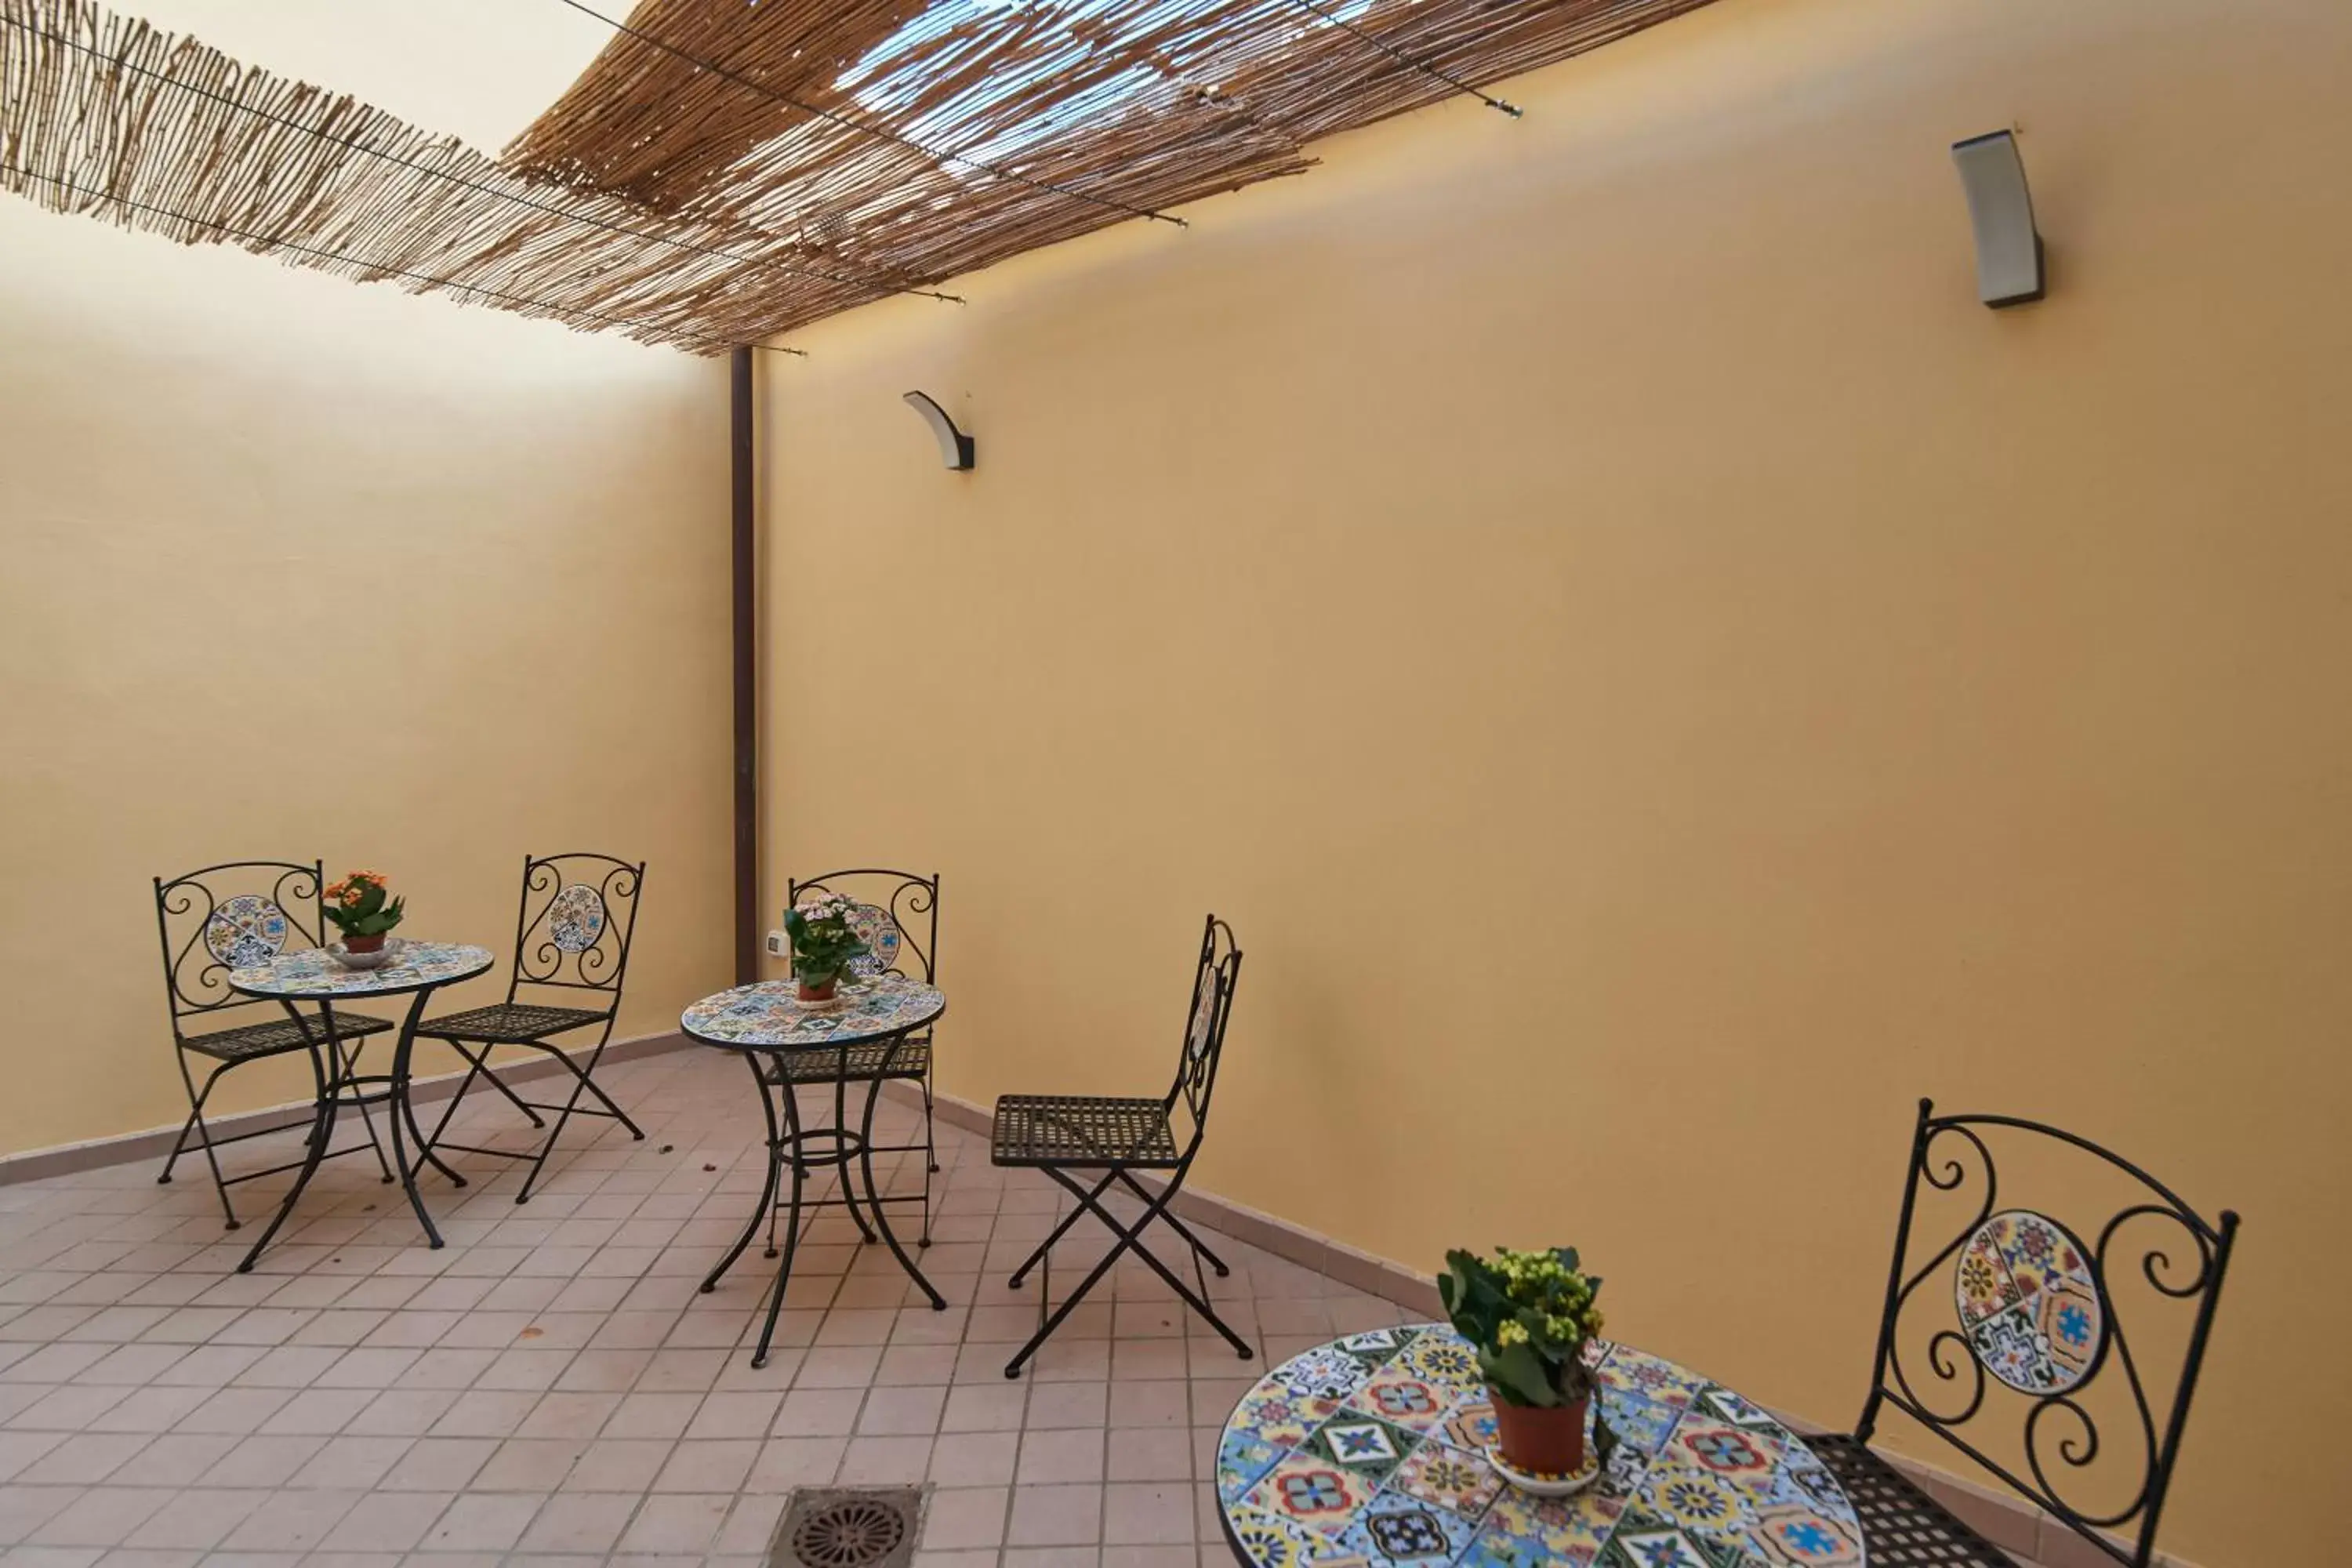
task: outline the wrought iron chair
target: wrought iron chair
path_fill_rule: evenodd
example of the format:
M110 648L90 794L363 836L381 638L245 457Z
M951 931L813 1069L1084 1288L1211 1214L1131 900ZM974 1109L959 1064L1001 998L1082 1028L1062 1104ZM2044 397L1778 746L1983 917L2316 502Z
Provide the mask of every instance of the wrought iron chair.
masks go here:
M323 863L226 862L153 883L175 1057L192 1107L157 1182L168 1184L193 1136L205 1153L230 1230L240 1228L228 1187L297 1168L301 1161L229 1177L223 1173L216 1151L227 1145L299 1128L315 1128L311 1116L224 1137L213 1135L203 1110L219 1079L235 1066L309 1049L304 1031L276 1002L240 995L226 984L229 971L267 962L295 942L298 947L318 947L323 931ZM390 1020L333 1009L333 1036L341 1045L343 1078L352 1077L362 1037L393 1029ZM365 1102L355 1101L386 1183L394 1179ZM225 1027L215 1026L244 1007L266 1010L266 1017ZM200 1088L189 1059L193 1055L210 1064Z
M418 1037L443 1040L467 1061L467 1070L425 1144L428 1152L444 1149L531 1163L515 1202L525 1203L572 1118L576 1115L617 1120L638 1141L646 1134L593 1079L617 1017L645 868L606 855L572 852L541 858L526 857L514 960L507 1001L425 1020L417 1026ZM445 1142L445 1132L477 1079L487 1081L537 1128L547 1129L541 1111L555 1115L555 1124L535 1148L521 1151ZM562 1105L527 1100L499 1077L488 1059L494 1046L529 1047L546 1054L572 1075L571 1091ZM598 1031L583 1064L553 1037L589 1028ZM599 999L595 1006L558 1005L567 993ZM583 1106L583 1094L598 1103Z
M861 978L894 973L932 986L937 984L937 930L940 877L865 867L788 881L787 906L812 891L829 891L852 900L851 925L870 950L852 965L853 973ZM924 1139L920 1144L876 1145L875 1153L922 1152L926 1168L919 1246L930 1245L929 1175L939 1171L933 1122L933 1035L928 1026L898 1043L882 1042L841 1053L814 1051L780 1053L768 1081L780 1084L787 1075L795 1086L845 1082L910 1081L919 1083L924 1112Z
M1996 1115L1939 1116L1922 1100L1869 1394L1853 1435L1806 1439L1855 1505L1872 1568L2011 1568L2011 1560L1934 1501L1869 1447L1883 1409L1901 1411L2116 1562L2147 1568L2240 1218L2227 1209L2210 1223L2149 1174L2114 1153L2054 1127ZM2116 1186L2124 1198L2092 1236L2002 1194L1994 1148L2016 1155L2034 1177L2064 1166ZM2127 1287L2148 1313L2138 1321L2184 1347L2179 1379L2159 1408L2154 1352L2144 1368L2119 1313L2118 1287ZM1981 1195L1958 1226L1919 1214L1922 1184L1937 1193ZM2101 1413L2120 1414L2128 1434L2120 1443L2100 1430ZM1916 1238L1933 1254L1906 1274ZM2119 1447L2116 1462L2099 1466L2102 1455Z
M1132 1251L1246 1360L1255 1352L1210 1306L1202 1260L1222 1279L1231 1269L1170 1209L1201 1147L1242 957L1230 927L1211 914L1204 928L1175 1080L1165 1095L1155 1099L1007 1096L996 1100L991 1157L995 1165L1037 1169L1072 1194L1077 1204L1012 1275L1010 1284L1017 1289L1032 1268L1044 1262L1048 1270L1041 1293L1040 1327L1004 1368L1012 1379L1123 1255ZM1058 1308L1048 1312L1051 1249L1081 1215L1091 1213L1112 1230L1118 1240ZM1155 1219L1168 1225L1186 1242L1192 1255L1198 1293L1142 1244L1141 1235ZM1123 1185L1143 1206L1133 1226L1123 1225L1100 1201L1114 1184ZM1134 1179L1137 1170L1162 1173L1156 1194ZM1089 1187L1071 1173L1102 1173Z

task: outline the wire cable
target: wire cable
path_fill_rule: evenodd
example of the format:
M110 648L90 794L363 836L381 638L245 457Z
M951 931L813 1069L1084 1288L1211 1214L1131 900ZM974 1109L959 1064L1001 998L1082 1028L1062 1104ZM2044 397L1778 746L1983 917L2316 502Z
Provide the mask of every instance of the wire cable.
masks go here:
M1292 0L1295 4L1328 23L1347 32L1407 67L1429 75L1498 110L1517 119L1523 116L1521 108L1491 95L1423 61L1416 60L1356 25L1323 10L1310 0Z

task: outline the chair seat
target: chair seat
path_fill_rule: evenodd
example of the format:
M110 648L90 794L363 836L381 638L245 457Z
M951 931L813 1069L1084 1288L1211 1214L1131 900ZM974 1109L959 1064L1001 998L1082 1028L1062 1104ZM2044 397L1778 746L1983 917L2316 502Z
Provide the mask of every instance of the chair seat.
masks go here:
M773 1057L774 1068L767 1076L770 1082L792 1081L796 1084L885 1079L918 1079L928 1076L932 1057L929 1041L911 1039L898 1045L894 1052L888 1041L850 1046L845 1053L839 1048L814 1047L778 1053Z
M1804 1442L1838 1480L1861 1520L1867 1559L1872 1568L2012 1568L2013 1561L1937 1503L1911 1481L1853 1436L1832 1435L1805 1437Z
M551 1035L588 1025L604 1023L608 1016L605 1012L511 1003L501 1003L434 1018L418 1025L417 1033L423 1037L488 1043L533 1044Z
M1181 1163L1165 1104L1160 1100L1088 1097L1005 1096L996 1101L992 1132L992 1160L996 1165L1100 1167L1115 1163L1132 1168L1172 1167Z
M301 1026L289 1018L280 1018L180 1039L183 1047L225 1062L247 1060L304 1048L309 1042ZM332 1012L336 1037L344 1042L392 1029L394 1026L386 1019L339 1011ZM317 1017L305 1016L313 1037L323 1039L323 1026Z

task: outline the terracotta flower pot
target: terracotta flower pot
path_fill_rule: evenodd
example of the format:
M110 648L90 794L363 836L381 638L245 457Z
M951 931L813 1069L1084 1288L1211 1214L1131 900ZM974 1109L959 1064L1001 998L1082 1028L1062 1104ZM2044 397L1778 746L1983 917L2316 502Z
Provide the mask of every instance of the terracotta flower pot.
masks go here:
M386 933L378 933L371 935L346 935L342 940L342 944L346 952L353 953L367 953L382 951L386 940Z
M1492 1400L1497 1427L1498 1446L1505 1461L1524 1473L1565 1476L1576 1474L1584 1466L1588 1395L1571 1405L1550 1408L1510 1405L1498 1397Z
M830 1000L834 997L838 977L829 978L818 984L813 984L805 981L799 981L797 990L797 998L803 1002L817 1002Z

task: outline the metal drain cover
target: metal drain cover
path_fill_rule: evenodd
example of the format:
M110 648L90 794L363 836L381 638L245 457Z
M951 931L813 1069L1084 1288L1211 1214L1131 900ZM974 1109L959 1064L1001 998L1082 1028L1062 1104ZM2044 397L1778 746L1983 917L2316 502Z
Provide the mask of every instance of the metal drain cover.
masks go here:
M922 1491L914 1488L804 1489L793 1492L768 1555L769 1568L902 1568L910 1561L919 1531Z

